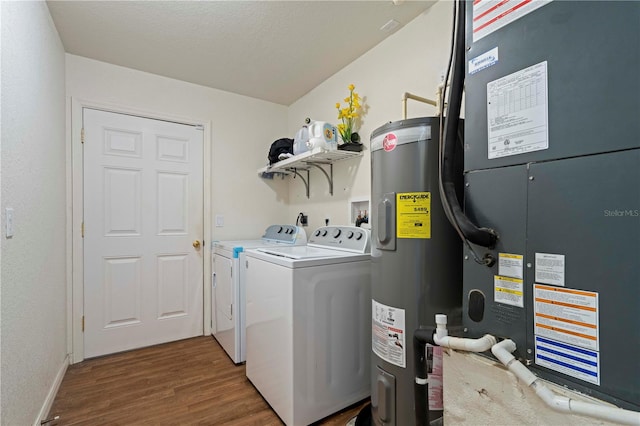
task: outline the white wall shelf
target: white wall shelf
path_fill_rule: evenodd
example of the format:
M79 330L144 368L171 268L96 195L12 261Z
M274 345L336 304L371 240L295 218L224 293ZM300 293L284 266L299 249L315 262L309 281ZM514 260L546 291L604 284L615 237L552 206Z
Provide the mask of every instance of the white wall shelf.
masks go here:
M267 178L276 175L294 175L299 177L305 185L307 198L309 198L310 168L318 168L325 176L329 184L329 192L333 196L333 163L343 160L362 156L362 152L357 152L342 150L328 150L321 148L315 148L313 150L293 156L269 166L258 169L258 175ZM306 178L300 173L306 171Z

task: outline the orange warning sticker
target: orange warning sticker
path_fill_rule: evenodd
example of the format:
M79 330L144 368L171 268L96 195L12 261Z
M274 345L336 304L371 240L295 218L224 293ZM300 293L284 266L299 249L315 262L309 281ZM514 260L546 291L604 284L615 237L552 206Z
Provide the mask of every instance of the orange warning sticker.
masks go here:
M535 331L536 335L548 337L558 341L594 350L599 350L599 340L598 293L585 291L534 284L534 299Z

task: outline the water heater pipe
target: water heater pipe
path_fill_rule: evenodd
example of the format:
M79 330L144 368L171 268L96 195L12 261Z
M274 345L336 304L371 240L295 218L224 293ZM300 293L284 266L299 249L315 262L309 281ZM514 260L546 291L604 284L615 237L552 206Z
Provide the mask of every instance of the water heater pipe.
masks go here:
M435 101L412 94L408 92L404 92L402 99L402 117L404 121L407 117L407 99L410 99L422 102L437 107L438 103Z
M544 383L511 354L516 349L516 345L511 339L506 339L494 345L491 349L494 356L512 372L521 381L533 389L538 396L551 408L556 411L588 416L604 420L623 424L634 425L640 425L640 413L624 409L570 399L570 398L558 395L544 385Z

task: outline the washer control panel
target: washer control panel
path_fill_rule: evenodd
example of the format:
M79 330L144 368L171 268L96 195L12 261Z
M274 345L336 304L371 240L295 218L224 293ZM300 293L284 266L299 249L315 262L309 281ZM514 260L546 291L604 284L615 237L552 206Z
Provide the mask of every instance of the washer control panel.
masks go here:
M362 253L370 253L370 230L352 226L327 226L321 227L314 231L309 239L308 244L319 247L337 248Z
M266 229L265 233L262 237L262 239L274 242L285 243L289 243L293 244L302 239L306 239L306 235L304 230L301 227L292 225L271 225Z

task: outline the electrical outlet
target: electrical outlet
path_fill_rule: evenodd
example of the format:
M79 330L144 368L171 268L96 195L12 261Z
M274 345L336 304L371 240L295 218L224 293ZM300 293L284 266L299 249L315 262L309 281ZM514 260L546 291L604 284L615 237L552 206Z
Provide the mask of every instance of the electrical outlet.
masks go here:
M306 215L301 215L300 218L300 222L301 226L305 227L308 226L308 216Z

